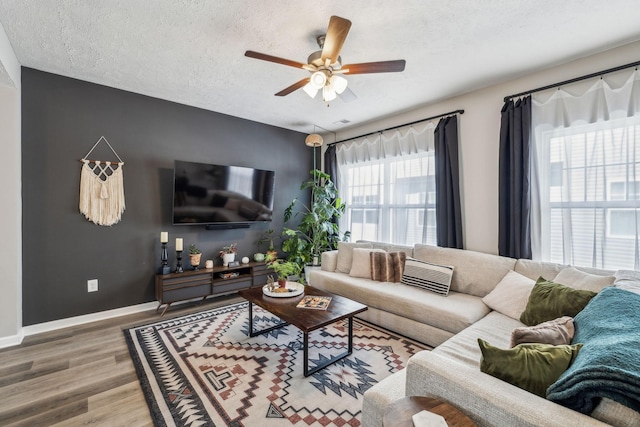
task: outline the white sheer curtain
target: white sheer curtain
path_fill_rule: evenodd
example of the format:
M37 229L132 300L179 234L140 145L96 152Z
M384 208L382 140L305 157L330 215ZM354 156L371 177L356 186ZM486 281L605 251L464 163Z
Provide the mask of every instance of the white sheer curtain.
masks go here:
M531 235L533 258L538 260L611 269L640 269L640 256L638 236L640 229L640 72L636 70L601 79L577 95L575 86L554 91L553 95L538 94L533 96L532 119L533 136L532 153L532 190Z
M338 170L338 186L341 198L346 202L347 209L339 224L342 231L350 230L352 241L363 239L410 245L417 243L436 244L434 133L435 123L427 122L385 133L365 137L338 144L336 151Z

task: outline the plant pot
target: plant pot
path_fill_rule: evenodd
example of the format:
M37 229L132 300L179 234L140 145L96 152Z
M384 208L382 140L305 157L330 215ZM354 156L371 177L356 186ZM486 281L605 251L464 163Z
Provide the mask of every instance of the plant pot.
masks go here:
M189 254L190 262L191 266L195 269L197 270L200 263L201 257L202 254Z
M279 277L278 282L279 287L284 288L286 287L287 278L280 278Z
M223 266L228 266L229 262L233 262L235 259L235 253L227 253L223 254Z

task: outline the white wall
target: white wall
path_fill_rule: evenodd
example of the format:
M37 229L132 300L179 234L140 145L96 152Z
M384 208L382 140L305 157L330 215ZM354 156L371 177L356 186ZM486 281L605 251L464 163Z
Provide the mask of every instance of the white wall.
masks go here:
M3 265L0 283L0 347L19 343L22 338L22 290L21 187L21 79L21 69L3 28L0 23L0 146L2 150L3 165L0 169L0 198L4 205L0 212L0 234L2 241L0 248L0 259Z
M413 110L403 114L337 133L337 141L459 109L464 109L465 113L459 117L459 132L463 220L465 243L465 248L490 253L498 253L498 159L500 115L504 97L513 94L593 73L640 60L640 41L598 54L516 79L504 84L500 84Z

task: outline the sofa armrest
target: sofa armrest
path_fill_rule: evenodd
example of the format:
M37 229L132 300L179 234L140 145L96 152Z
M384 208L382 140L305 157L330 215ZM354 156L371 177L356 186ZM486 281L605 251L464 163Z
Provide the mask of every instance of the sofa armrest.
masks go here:
M337 264L338 250L333 250L331 251L326 251L321 254L321 269L325 271L333 272L336 270Z
M423 351L409 358L407 370L406 395L434 397L447 402L458 408L476 422L478 426L562 427L606 426L607 424L549 401L484 373L476 367L471 367L429 351Z

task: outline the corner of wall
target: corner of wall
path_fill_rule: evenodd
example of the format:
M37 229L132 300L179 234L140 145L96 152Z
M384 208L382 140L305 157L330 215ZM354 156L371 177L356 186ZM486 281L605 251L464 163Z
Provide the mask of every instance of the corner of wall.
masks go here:
M0 347L20 344L23 338L22 319L22 212L21 183L21 68L2 25L0 23L0 138L3 142L3 152L6 159L5 166L0 172L0 181L14 184L3 187L1 191L2 197L13 209L0 211L0 233L6 237L6 242L0 249L0 255L6 264L2 287L3 296L0 300Z
M21 74L21 66L15 55L15 54L4 29L4 28L0 22L0 84L10 86L20 90Z
M22 328L18 331L18 334L12 336L0 337L0 349L16 346L21 344L24 338L24 332Z

